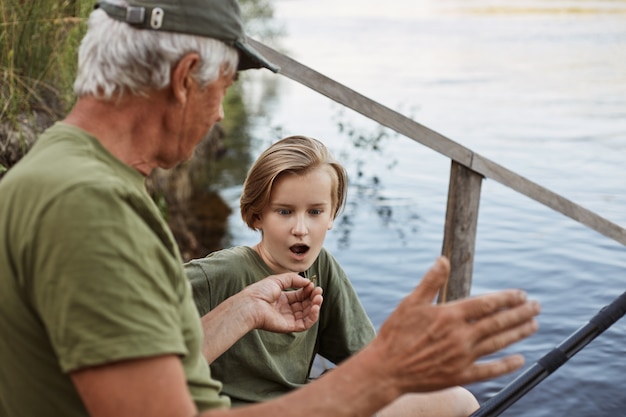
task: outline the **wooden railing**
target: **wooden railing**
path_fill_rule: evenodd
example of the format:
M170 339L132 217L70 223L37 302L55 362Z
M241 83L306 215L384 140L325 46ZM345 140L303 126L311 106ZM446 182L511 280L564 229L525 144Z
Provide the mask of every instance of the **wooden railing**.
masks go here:
M401 114L370 99L281 53L253 39L248 41L265 56L281 68L279 73L389 128L450 158L451 165L447 207L442 254L449 257L452 268L451 275L447 286L440 295L439 303L469 296L471 285L478 213L482 181L485 177L492 179L620 243L626 246L626 229L567 199L523 177Z

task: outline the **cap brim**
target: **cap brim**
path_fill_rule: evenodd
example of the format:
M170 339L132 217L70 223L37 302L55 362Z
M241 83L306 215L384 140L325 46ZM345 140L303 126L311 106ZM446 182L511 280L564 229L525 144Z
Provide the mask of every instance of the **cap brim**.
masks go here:
M239 53L238 71L241 71L251 69L266 68L275 73L279 72L280 67L270 62L257 51L247 43L242 41L238 41L234 43Z

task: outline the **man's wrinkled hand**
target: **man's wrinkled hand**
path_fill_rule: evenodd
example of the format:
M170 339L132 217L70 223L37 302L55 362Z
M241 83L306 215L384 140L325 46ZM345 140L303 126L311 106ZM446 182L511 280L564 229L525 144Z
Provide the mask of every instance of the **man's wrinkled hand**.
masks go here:
M524 362L522 355L512 355L482 363L476 362L481 358L496 352L534 333L538 327L534 317L540 312L538 303L528 300L525 293L519 290L507 290L433 306L433 300L448 278L450 267L448 259L441 257L427 273L417 288L403 300L381 328L380 333L372 345L382 349L381 356L389 358L393 378L402 391L429 391L456 385L462 385L495 377L508 373L522 366Z
M269 331L282 333L303 331L309 329L318 319L321 306L323 300L321 287L317 287L308 279L294 273L285 273L277 275L270 276L247 287L243 290L254 306L255 328Z

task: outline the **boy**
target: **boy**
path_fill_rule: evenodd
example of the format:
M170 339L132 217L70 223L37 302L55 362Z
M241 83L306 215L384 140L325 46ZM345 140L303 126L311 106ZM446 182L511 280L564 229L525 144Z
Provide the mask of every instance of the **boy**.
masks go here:
M261 231L261 241L252 247L241 246L219 251L185 265L186 272L192 284L194 300L202 317L223 301L249 285L269 275L294 271L308 278L324 290L324 298L318 322L304 332L286 334L255 330L247 334L211 364L212 373L223 383L223 391L235 405L264 401L290 392L306 383L316 353L336 364L357 352L375 337L375 329L366 314L347 276L335 258L323 248L324 239L345 202L347 190L347 173L320 141L302 136L292 136L278 141L261 154L251 168L245 181L240 204L242 218L251 229ZM427 395L406 395L379 413L386 416L415 415L418 410L428 410L430 415L445 416L466 416L479 406L473 396L461 387Z

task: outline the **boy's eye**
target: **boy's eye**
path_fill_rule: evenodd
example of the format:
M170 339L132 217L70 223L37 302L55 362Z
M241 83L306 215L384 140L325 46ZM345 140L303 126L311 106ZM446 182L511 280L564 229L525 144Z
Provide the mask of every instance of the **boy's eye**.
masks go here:
M318 215L322 213L322 210L318 209L312 209L310 212L310 214L314 215Z
M277 210L278 214L282 215L286 215L290 214L290 210L286 209L281 209Z

